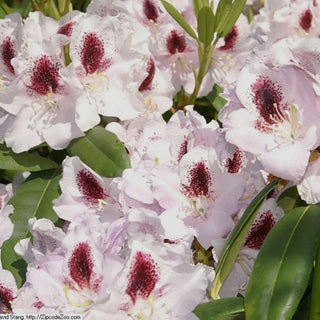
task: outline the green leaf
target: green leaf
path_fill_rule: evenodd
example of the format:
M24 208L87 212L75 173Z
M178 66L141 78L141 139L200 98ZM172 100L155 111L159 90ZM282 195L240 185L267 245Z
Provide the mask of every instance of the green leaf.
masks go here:
M320 320L320 246L319 246L314 270L312 288L311 302L310 313L310 320Z
M120 176L123 170L130 167L130 160L125 148L116 135L108 131L104 128L100 126L97 126L87 132L85 137L82 137L72 141L67 149L67 150L71 156L79 156L79 158L96 172L102 176L107 177L113 177Z
M232 6L232 0L221 0L223 1L219 1L216 11L215 18L216 16L216 28L215 28L218 33L221 32L222 28L222 27L225 23L225 21L227 18L231 10Z
M0 145L0 169L5 170L22 171L20 172L27 171L40 171L58 168L58 164L51 160L52 159L42 157L28 152L24 152L17 154L12 151L8 148L3 145Z
M207 0L193 0L193 6L195 14L195 17L198 17L199 12L201 8L205 7L209 7L209 1Z
M296 186L292 186L281 193L277 201L278 206L282 208L285 211L298 207L305 206L307 205L306 202L301 199L298 193Z
M217 28L217 30L219 38L223 37L229 33L235 24L243 10L245 6L246 2L246 0L235 0L230 9L227 16L223 16L225 17L223 21Z
M208 46L210 45L213 39L214 33L215 18L213 13L211 9L208 7L202 7L199 12L197 20L197 24L199 40L203 43Z
M231 298L227 298L215 300L202 304L197 306L193 312L200 320L215 320L234 319L234 317L238 317L240 313L244 313L244 305L243 298L238 298L235 297Z
M302 320L309 319L310 315L311 296L311 294L308 294L305 298L301 300L299 305L292 319L293 320Z
M236 259L248 232L257 214L260 207L268 193L276 187L279 181L278 179L274 180L261 190L258 194L252 201L246 209L239 221L231 233L219 259L216 269L216 273L211 294L212 298L215 299L217 298L220 289L228 275Z
M247 320L272 320L276 319L287 320L291 320L306 289L313 267L314 261L320 241L320 208L317 204L306 207L302 207L291 210L273 227L261 248L256 260L254 266L249 282L245 299L245 312Z
M21 287L25 280L26 264L23 259L14 252L14 247L20 240L29 237L28 226L28 220L32 217L49 219L56 224L59 220L52 207L52 201L60 195L59 182L61 176L60 169L33 173L29 177L17 190L10 202L14 207L14 212L10 217L14 225L14 230L10 239L5 241L1 249L1 259L3 267L13 273L18 287Z
M161 0L162 5L163 5L166 10L177 23L192 37L197 40L197 36L195 32L185 19L182 14L177 11L177 9L165 0Z
M206 97L210 102L214 108L215 110L219 112L225 104L226 104L227 100L221 97L220 94L223 93L223 88L216 84L215 83L212 89Z

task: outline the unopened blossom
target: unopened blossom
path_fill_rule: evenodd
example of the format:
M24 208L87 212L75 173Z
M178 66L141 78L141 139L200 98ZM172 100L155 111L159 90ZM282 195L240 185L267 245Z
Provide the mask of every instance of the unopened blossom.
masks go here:
M319 145L319 127L316 115L320 113L319 99L316 95L310 82L303 71L291 66L285 66L275 69L269 68L259 62L246 67L241 71L236 88L236 97L232 98L228 106L221 111L220 116L226 135L226 140L245 151L253 153L261 162L266 172L296 182L301 179L306 169L311 151Z

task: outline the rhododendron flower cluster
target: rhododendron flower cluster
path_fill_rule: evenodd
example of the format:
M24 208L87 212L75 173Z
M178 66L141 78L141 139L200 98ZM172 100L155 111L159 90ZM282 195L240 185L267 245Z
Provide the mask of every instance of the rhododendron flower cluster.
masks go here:
M284 204L283 193L296 191L296 197L304 206L320 203L320 55L318 50L320 30L320 4L315 0L266 0L264 6L248 0L246 8L226 30L222 20L212 24L206 19L205 33L199 17L218 19L221 1L207 1L208 5L200 9L200 1L176 0L92 0L85 10L73 10L70 2L64 8L71 9L55 19L40 11L29 12L24 18L18 13L10 13L0 20L0 211L0 241L2 265L0 272L0 313L82 314L83 319L199 320L196 307L216 299L245 297L252 272L268 235L297 203ZM231 254L232 263L225 263L225 254L230 248ZM23 270L13 271L21 261L26 264ZM230 269L221 276L220 264ZM265 194L266 188L276 182L275 187ZM209 26L214 29L210 38Z

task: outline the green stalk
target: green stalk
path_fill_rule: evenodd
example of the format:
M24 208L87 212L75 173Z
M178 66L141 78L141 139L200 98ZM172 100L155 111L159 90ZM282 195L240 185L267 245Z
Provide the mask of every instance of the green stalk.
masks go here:
M4 0L0 0L0 6L1 8L6 14L10 14L11 12L11 11L10 7L6 4Z
M309 320L320 320L320 246L319 246L316 260L315 264L313 280L312 288L311 305L310 312L310 316Z

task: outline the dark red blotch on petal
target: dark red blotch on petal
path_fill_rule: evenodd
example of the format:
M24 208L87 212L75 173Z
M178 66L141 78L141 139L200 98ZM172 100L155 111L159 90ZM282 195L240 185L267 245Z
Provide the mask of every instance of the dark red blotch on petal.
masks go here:
M156 6L152 0L144 0L143 5L143 12L145 16L146 16L148 20L152 20L155 22L156 22L159 16L159 14L158 10Z
M15 72L13 67L11 64L11 59L15 57L16 53L14 47L14 43L12 38L10 37L6 37L2 43L1 46L1 54L3 63L6 67L9 73L14 74Z
M45 95L48 93L58 93L60 88L59 81L60 77L59 72L59 68L58 64L54 62L52 58L46 55L44 55L39 58L35 60L31 72L32 73L30 79L31 84L27 87L40 95Z
M105 58L105 53L103 41L99 37L95 32L89 32L84 35L83 39L83 43L80 54L81 62L87 74L92 74L92 73L105 71L111 64L111 60Z
M307 32L310 30L312 23L313 16L311 11L310 9L306 9L300 16L299 23L302 29Z
M139 87L139 90L140 92L153 89L152 88L152 82L154 78L155 72L155 63L153 59L151 58L150 58L147 66L146 71L148 74L147 76L144 80Z
M243 163L244 156L242 151L238 148L236 148L235 152L232 159L231 158L227 158L226 163L227 172L232 173L238 173L242 167Z
M77 245L73 251L68 263L69 273L70 271L70 276L78 285L82 289L90 286L90 281L94 273L93 270L94 265L91 252L91 249L88 243L82 242Z
M166 47L170 54L174 54L178 52L184 52L184 51L186 48L186 41L184 35L176 30L172 30L169 34L166 41Z
M138 251L135 255L131 264L130 268L130 272L128 276L128 284L126 290L126 292L130 297L133 303L135 303L138 296L144 299L147 299L153 290L156 284L160 277L159 269L156 264L152 258L150 254Z
M80 192L84 195L86 202L93 205L94 204L98 204L99 200L104 199L106 198L106 194L104 189L99 182L94 176L92 173L87 170L83 169L77 173L77 175L76 180L78 188L79 188Z
M245 240L245 241L244 245L249 247L253 249L260 249L265 239L269 233L276 222L274 217L271 211L269 210L265 212L253 223Z
M12 313L11 301L12 302L14 298L13 292L10 289L5 287L4 285L0 284L0 313Z
M237 26L233 26L233 27L229 33L224 37L224 42L226 43L222 46L218 48L221 50L228 50L233 49L235 45L239 35L239 32Z
M277 122L283 122L285 115L282 111L282 103L283 97L282 88L277 84L273 82L270 78L261 76L257 80L251 87L252 88L253 96L252 100L254 104L255 104L260 115L267 124L271 125Z
M181 145L180 144L179 153L177 159L179 161L180 161L182 157L186 154L188 150L187 151L188 141L186 140L185 139Z
M73 22L70 22L63 25L59 28L57 32L58 34L62 34L68 36L69 38L72 34L73 28L75 24L74 20Z
M206 165L204 161L200 161L202 162L195 163L188 173L189 175L188 179L189 183L189 185L182 185L182 190L187 196L191 197L195 197L204 196L209 197L210 195L210 187L212 183L212 177L211 173L209 169Z

